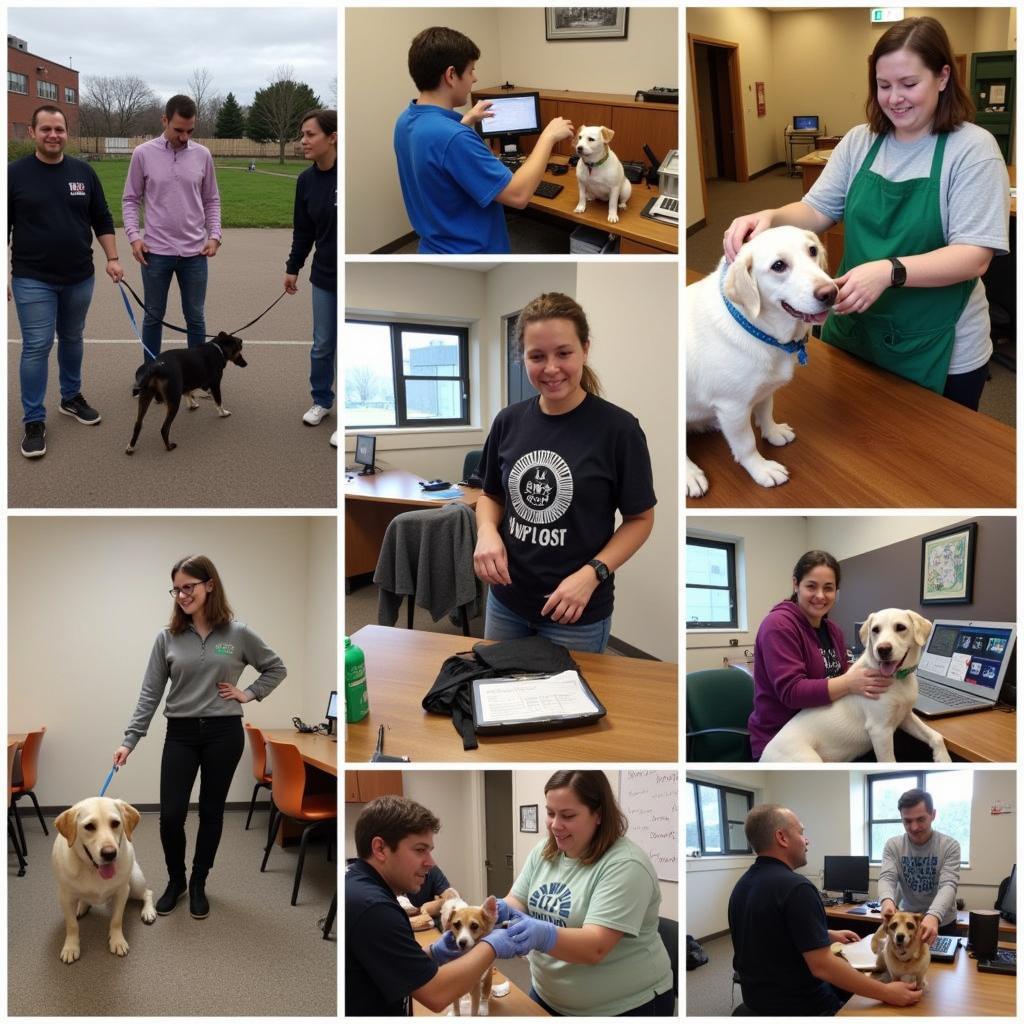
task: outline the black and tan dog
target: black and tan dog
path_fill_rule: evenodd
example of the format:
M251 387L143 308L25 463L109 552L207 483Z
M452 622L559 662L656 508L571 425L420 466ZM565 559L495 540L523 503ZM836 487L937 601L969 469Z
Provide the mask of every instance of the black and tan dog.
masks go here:
M163 353L137 370L133 394L138 394L138 415L126 453L130 455L134 452L144 418L152 400L166 405L166 415L160 431L166 448L169 452L177 446L169 440L170 426L178 412L182 396L186 397L190 412L199 407L192 392L199 389L208 389L217 407L218 416L226 417L231 414L223 408L220 385L223 371L229 361L241 367L248 365L241 355L243 340L222 331L212 340L197 348L173 349Z

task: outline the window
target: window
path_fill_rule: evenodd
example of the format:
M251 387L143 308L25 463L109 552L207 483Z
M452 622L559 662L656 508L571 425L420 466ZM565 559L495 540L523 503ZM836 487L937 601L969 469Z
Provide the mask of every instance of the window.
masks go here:
M743 855L751 852L744 831L745 818L753 806L753 793L725 786L688 779L686 790L686 855L715 856Z
M399 427L463 425L469 423L468 328L406 323L388 323L347 320L344 338L345 346L346 427Z
M8 91L25 95L28 95L28 79L26 75L20 74L12 71L8 71Z
M37 83L37 93L40 98L52 100L56 100L58 95L57 87L55 83L39 80Z
M736 629L738 625L738 604L736 578L736 544L732 543L688 536L686 546L686 628L711 628Z
M65 103L73 105L77 103L76 89L68 87L64 87L64 97Z
M967 864L970 859L970 835L973 780L971 770L957 771L908 771L895 773L873 774L868 776L868 824L869 856L872 863L880 863L886 839L905 833L897 803L903 793L916 787L931 793L937 814L935 828L958 841L961 849L961 864Z

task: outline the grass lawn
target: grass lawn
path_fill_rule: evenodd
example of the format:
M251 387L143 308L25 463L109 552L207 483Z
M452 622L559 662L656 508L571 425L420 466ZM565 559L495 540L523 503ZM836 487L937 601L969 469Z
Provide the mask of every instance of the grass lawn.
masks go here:
M218 171L217 179L221 198L221 218L223 228L291 228L295 189L294 178L309 166L308 162L287 162L283 165L270 161L257 163L258 170L272 173L248 174L234 168L248 166L248 161L237 159L215 160ZM117 227L123 227L120 202L129 165L129 159L99 160L91 163L99 178Z

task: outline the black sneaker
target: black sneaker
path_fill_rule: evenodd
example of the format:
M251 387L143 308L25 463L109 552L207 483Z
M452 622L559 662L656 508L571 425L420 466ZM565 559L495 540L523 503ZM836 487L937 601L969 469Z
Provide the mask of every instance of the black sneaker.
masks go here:
M34 421L25 424L25 434L21 446L21 453L27 458L38 458L46 454L45 433L45 421Z
M204 919L209 915L210 909L209 903L205 894L205 876L199 876L194 872L188 883L190 915L196 919Z
M183 897L187 890L187 886L184 879L171 879L168 883L167 887L157 902L155 908L158 914L162 916L169 915L174 909L178 901Z
M71 416L83 424L90 425L98 424L101 420L100 414L87 403L83 395L80 393L72 398L60 402L59 409L61 413Z

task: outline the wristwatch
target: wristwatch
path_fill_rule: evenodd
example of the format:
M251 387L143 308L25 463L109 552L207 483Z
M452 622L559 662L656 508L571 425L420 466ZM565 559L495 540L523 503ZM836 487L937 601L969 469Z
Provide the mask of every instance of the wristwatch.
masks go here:
M905 286L907 275L906 268L898 258L893 257L888 258L892 265L891 280L891 287L898 288Z
M593 568L597 576L599 584L609 579L610 572L607 566L602 562L595 558L586 563Z

